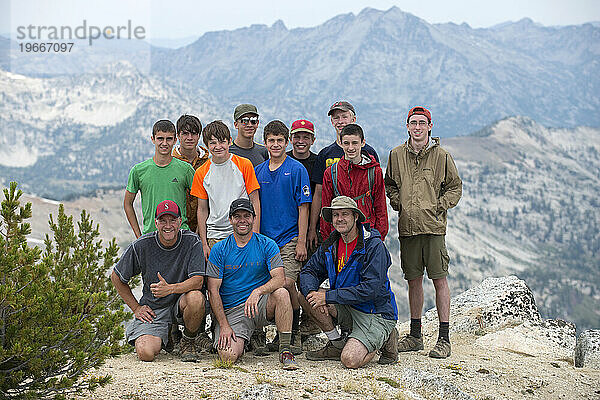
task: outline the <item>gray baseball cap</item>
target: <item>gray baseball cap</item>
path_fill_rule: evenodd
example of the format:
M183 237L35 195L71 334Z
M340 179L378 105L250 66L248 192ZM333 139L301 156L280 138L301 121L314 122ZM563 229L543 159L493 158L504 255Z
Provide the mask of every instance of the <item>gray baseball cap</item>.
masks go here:
M358 222L362 223L366 220L365 216L359 208L358 210L357 204L354 200L346 196L338 196L333 199L330 207L323 207L321 213L324 220L329 223L332 223L332 210L346 209L350 209L358 214Z

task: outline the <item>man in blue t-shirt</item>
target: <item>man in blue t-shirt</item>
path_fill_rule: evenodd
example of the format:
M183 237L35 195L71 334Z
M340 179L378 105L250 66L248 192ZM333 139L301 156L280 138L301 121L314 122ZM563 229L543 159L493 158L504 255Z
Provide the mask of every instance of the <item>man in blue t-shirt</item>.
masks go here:
M330 108L328 115L336 132L336 140L330 145L324 148L318 153L314 168L314 172L311 176L311 179L315 184L311 209L309 227L307 238L308 247L313 247L317 245L317 223L319 219L322 205L321 203L322 187L324 173L327 168L344 157L344 151L340 145L340 133L345 126L352 123L356 123L357 119L354 107L348 101L336 101ZM363 150L374 156L377 162L379 162L379 158L375 150L366 143Z
M261 223L260 232L274 240L279 247L285 274L285 287L290 295L293 312L292 337L292 350L296 355L301 353L301 339L299 331L300 309L296 284L301 267L307 256L306 239L308 224L309 207L311 202L310 181L307 171L301 163L288 156L285 151L289 138L289 130L283 122L276 120L268 123L264 129L264 141L269 154L269 159L255 167L256 174L260 187L259 191L261 203ZM276 350L276 346L271 346L271 350Z
M213 246L210 253L207 267L208 287L210 293L209 300L217 323L214 334L214 344L222 360L234 362L243 354L245 342L249 340L254 330L275 322L280 339L279 356L283 369L294 370L299 368L290 349L292 317L290 300L287 291L282 287L285 279L278 247L274 241L265 236L252 231L255 216L255 212L250 200L242 198L232 201L228 217L235 232Z

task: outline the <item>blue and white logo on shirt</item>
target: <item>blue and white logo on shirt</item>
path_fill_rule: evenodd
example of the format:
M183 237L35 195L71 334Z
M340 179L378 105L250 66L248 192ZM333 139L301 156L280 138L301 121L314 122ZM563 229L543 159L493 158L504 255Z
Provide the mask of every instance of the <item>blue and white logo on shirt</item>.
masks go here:
M305 196L310 196L310 190L308 185L304 185L302 188L303 194Z

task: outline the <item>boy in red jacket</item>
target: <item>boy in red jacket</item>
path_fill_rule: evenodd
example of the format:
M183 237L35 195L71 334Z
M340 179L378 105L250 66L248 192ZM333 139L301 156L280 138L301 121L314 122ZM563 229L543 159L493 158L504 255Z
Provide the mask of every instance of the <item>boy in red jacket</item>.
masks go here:
M323 177L322 206L329 207L333 198L342 195L352 198L366 217L365 223L378 230L383 241L388 231L388 219L385 190L382 169L373 156L361 150L365 145L365 140L362 128L356 124L347 124L340 133L340 142L344 152L344 157L326 169ZM320 225L320 232L324 241L333 230L332 224L327 223L321 216Z

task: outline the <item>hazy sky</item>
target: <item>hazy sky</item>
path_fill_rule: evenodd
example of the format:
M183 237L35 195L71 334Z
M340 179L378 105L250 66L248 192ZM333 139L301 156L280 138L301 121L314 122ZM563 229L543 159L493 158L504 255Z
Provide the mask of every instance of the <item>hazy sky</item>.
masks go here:
M0 33L14 32L19 25L77 25L85 18L89 23L101 26L126 23L130 19L134 24L145 26L149 37L160 38L180 38L200 35L208 31L233 29L254 24L272 24L280 18L288 28L316 26L339 14L351 12L356 14L366 7L387 10L394 5L431 23L450 22L460 23L465 22L474 27L487 27L506 21L516 21L526 16L543 25L560 25L579 24L592 21L600 21L600 1L594 0L424 0L417 1L399 0L374 0L370 1L348 0L307 0L294 2L257 0L249 1L219 1L175 0L166 1L152 0L111 0L93 1L71 0L0 0Z

